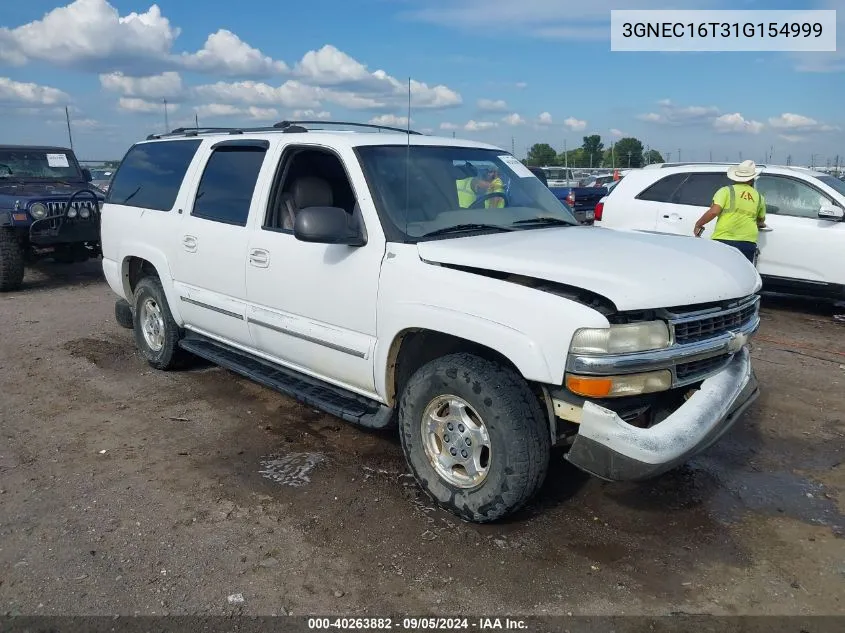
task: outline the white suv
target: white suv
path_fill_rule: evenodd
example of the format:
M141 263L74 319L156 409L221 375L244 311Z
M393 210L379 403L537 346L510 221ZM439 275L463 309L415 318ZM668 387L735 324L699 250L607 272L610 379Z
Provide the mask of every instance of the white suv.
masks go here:
M767 207L767 228L759 233L757 267L767 289L835 299L845 300L845 182L829 175L804 168L762 165L754 186L763 194ZM692 236L695 223L711 204L714 195L719 188L733 183L726 176L728 164L655 164L630 173L602 202L597 211L596 223L609 228L648 231ZM707 224L703 239L711 236L717 222Z
M538 491L546 475L552 444L568 447L567 459L584 470L609 480L639 480L664 472L715 442L759 394L746 343L758 327L759 275L739 252L707 242L579 226L568 210L523 164L502 149L480 143L415 134L326 131L284 121L269 129L176 131L135 144L125 156L113 180L102 215L103 270L113 292L133 306L131 325L138 348L154 368L174 369L190 352L353 423L372 428L398 426L404 455L420 486L445 508L470 521L491 521L515 511ZM458 188L494 167L506 189L459 205ZM485 205L499 197L502 207Z

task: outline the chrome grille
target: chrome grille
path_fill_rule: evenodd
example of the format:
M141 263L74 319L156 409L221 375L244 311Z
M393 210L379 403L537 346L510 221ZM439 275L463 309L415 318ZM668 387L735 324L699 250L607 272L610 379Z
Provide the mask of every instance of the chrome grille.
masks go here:
M686 382L693 381L697 378L706 376L720 369L729 362L731 355L724 355L678 364L675 369L676 377L679 382Z
M675 313L670 320L673 328L675 343L681 345L703 341L740 328L754 319L759 311L759 297L755 295L741 300L732 306L717 308L691 313Z

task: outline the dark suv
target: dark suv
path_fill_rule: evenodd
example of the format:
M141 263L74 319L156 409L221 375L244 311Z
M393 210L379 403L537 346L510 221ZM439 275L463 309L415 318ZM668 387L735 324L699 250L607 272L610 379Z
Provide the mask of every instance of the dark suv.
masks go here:
M91 171L80 166L72 150L60 147L0 145L0 292L19 289L23 278L25 264L48 256L60 263L80 262L100 255L100 211L104 197L91 183Z

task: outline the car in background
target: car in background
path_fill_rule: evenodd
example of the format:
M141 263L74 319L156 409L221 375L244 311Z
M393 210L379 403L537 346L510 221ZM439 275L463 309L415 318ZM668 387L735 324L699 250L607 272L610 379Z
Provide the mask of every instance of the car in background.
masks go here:
M60 147L0 145L0 292L14 291L21 287L25 271L25 265L38 259L50 257L59 263L81 262L100 255L100 211L104 197L100 191L91 185L92 176L89 170L82 167L71 149Z
M559 187L549 186L550 189L558 199L569 207L580 224L592 225L594 221L594 216L595 208L599 200L606 195L606 190L602 187Z
M831 175L801 167L759 165L754 187L763 194L767 208L766 229L761 230L758 240L759 253L757 266L766 290L840 300L845 298L845 183ZM653 165L631 172L598 205L596 222L609 228L693 236L694 224L709 207L717 189L733 183L726 177L729 164L699 163L670 164ZM712 236L716 221L705 226L704 238Z
M107 193L109 188L114 171L110 169L94 168L90 170L92 177L91 184L104 193Z

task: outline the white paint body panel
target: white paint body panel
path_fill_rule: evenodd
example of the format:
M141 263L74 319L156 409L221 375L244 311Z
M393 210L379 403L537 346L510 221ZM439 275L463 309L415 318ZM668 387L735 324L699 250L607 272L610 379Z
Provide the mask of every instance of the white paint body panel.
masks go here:
M760 275L813 283L845 284L845 223L814 218L783 215L769 212L765 222L772 231L761 231L758 238L759 255L757 266ZM701 172L725 172L724 165L692 165L659 169L641 169L628 175L604 200L603 216L600 227L636 231L650 231L692 237L695 223L708 208L635 199L638 194L662 178L674 173ZM766 167L761 169L760 175L782 177L801 182L813 188L833 203L845 209L845 197L824 183L815 179L809 170L784 167ZM711 238L716 224L715 220L706 225L701 241Z
M453 264L544 279L602 294L622 309L658 308L744 297L759 289L759 275L738 253L721 245L666 236L631 234L590 227L552 228L406 244L387 243L370 193L353 151L356 145L407 143L405 135L312 132L307 134L247 133L237 138L264 138L270 143L244 228L188 217L194 191L212 144L228 136L206 135L187 174L174 211L160 212L106 204L103 210L104 271L114 292L129 299L128 258L143 257L157 268L176 322L258 356L386 403L390 391L386 383L389 350L397 337L410 330L428 329L460 337L497 350L514 364L526 379L552 385L562 384L570 340L578 327L607 327L607 319L597 311L567 298L490 277L456 270L439 264ZM278 161L288 144L329 147L343 159L366 226L368 242L363 248L302 243L289 233L265 231L261 227ZM412 144L499 148L469 141L411 136ZM196 253L184 250L183 237L196 237ZM180 301L182 295L219 309L211 310ZM249 257L256 249L266 254L257 265ZM240 320L219 310L243 316Z

